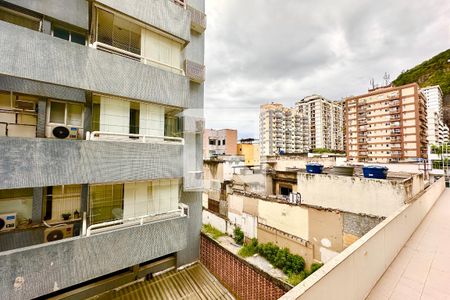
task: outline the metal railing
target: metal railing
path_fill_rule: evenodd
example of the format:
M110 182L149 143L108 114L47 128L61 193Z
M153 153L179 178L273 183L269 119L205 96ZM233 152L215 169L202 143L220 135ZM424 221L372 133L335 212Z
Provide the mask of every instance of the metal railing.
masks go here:
M148 143L169 142L184 145L184 139L179 137L162 136L138 134L126 133L108 132L98 131L91 132L86 132L86 140L95 141L101 140L118 141L135 142ZM108 139L107 136L114 137L126 137L130 139Z
M178 72L173 72L179 74L180 74L184 76L185 75L185 71L181 68L169 65L165 63L160 62L138 54L118 48L101 42L96 41L92 45L92 47L96 49L101 48L99 49L104 48L111 51L133 58L142 62L147 65L156 64L162 67L169 68L172 70L176 70Z
M139 226L156 221L161 219L156 220L153 218L162 216L167 215L179 214L179 216L188 216L187 210L188 206L184 204L180 203L178 209L165 212L161 213L149 214L141 216L117 220L95 224L91 225L86 228L86 222L83 223L82 235L88 237L95 233L96 229L100 232L105 232L105 230L99 230L106 228L111 227L111 231L115 229L129 227L138 225Z
M172 0L173 2L185 8L186 10L186 0Z

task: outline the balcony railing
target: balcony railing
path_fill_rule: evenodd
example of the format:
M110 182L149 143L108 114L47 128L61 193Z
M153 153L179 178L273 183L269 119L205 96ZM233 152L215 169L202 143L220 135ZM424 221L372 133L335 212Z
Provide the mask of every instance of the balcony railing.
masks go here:
M101 140L102 141L115 141L128 142L151 143L173 143L180 144L184 145L184 139L179 137L162 136L152 135L137 134L127 133L107 132L99 131L95 131L91 132L86 132L86 140L95 141Z
M107 52L111 52L119 55L139 61L143 62L145 64L151 65L155 65L160 68L165 69L169 69L173 72L182 75L186 75L183 69L178 67L172 66L143 56L135 53L118 48L101 42L96 41L92 45L93 48L101 50L106 50Z
M86 217L83 218L82 236L91 236L92 234L124 228L139 225L139 226L159 220L163 217L168 217L162 219L166 220L172 216L188 216L188 210L189 208L186 204L180 203L178 209L165 212L162 213L150 214L137 217L122 219L90 225L87 228Z

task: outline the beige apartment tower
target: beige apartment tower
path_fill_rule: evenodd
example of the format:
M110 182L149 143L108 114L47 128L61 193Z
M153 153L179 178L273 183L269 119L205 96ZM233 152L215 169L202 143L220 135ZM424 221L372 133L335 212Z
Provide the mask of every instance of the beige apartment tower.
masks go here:
M426 101L417 84L415 83L397 87L386 87L373 90L366 94L346 99L344 108L345 118L346 153L348 160L366 162L393 162L415 160L427 157L427 118Z

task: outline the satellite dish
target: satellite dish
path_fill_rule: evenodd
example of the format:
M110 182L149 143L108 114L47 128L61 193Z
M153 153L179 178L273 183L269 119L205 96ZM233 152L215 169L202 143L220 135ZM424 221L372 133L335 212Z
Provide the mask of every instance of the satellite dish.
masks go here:
M69 129L63 126L58 126L54 128L52 132L55 137L60 139L64 139L68 137L70 133Z

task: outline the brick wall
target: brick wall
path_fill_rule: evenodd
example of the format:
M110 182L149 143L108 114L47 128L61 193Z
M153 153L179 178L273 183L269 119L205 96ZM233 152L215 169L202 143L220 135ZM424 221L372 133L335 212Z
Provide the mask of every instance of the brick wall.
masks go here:
M215 241L202 233L201 240L201 251L200 260L219 280L229 291L239 299L245 300L268 299L277 299L286 293L291 287L265 273L222 247Z

